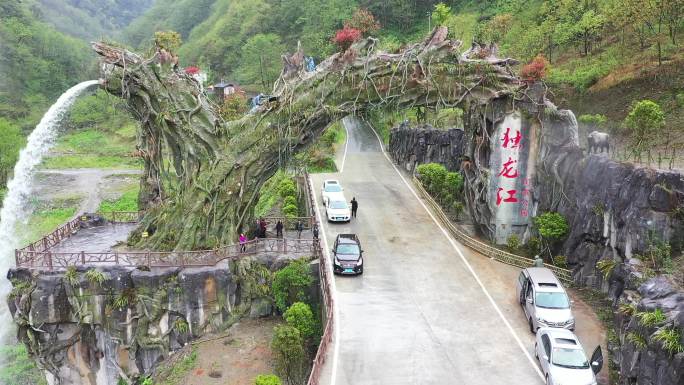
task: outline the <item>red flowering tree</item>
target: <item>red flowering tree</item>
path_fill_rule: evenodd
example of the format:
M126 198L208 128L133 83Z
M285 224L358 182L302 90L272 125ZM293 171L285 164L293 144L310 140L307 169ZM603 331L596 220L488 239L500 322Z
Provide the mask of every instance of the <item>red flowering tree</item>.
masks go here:
M520 75L523 80L527 82L534 82L542 79L546 76L546 72L549 66L549 62L542 55L538 55L529 63L521 68Z
M372 13L366 9L362 8L357 8L350 19L343 24L347 27L359 30L364 37L380 29L380 24L376 20Z
M200 69L198 67L194 66L188 66L190 67L186 67L184 70L187 74L192 75L198 74L200 71Z
M343 28L337 31L334 38L332 39L333 43L337 44L341 51L346 51L352 44L360 39L362 35L358 29L349 27L347 24Z

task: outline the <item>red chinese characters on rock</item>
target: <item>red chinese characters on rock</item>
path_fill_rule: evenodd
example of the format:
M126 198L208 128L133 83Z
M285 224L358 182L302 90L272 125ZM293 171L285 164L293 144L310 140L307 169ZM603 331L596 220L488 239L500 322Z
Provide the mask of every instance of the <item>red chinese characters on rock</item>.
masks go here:
M521 217L528 217L529 213L529 211L528 213L529 205L530 191L528 187L529 185L529 178L525 178L523 181L524 186L525 186L522 192L522 195L523 199L521 203L521 207L520 214Z
M520 130L516 130L516 134L512 139L510 136L510 132L511 128L507 126L503 139L502 137L503 144L502 148L511 148L509 149L517 148L519 149L521 145L520 144L522 137Z
M511 150L517 153L522 147L522 137L521 130L515 130L513 135L511 127L507 127L501 139L501 148ZM503 164L497 176L509 179L517 179L520 175L517 166L518 161L509 155L508 158ZM496 201L496 205L499 206L504 203L519 203L518 189L508 189L499 186L497 190ZM525 182L526 186L522 193L523 197L522 202L522 207L520 211L521 216L528 217L529 193L527 186L528 179L526 177Z
M509 190L504 190L503 188L499 187L497 191L497 201L496 203L498 207L502 202L510 203L514 203L519 201L518 200L515 196L517 190L513 189ZM508 197L502 197L502 191L505 191L506 194L508 194Z
M514 164L517 163L517 160L513 160L510 156L507 162L504 163L503 166L502 170L500 171L499 176L503 176L504 177L513 179L517 178L518 174L518 170L514 168Z

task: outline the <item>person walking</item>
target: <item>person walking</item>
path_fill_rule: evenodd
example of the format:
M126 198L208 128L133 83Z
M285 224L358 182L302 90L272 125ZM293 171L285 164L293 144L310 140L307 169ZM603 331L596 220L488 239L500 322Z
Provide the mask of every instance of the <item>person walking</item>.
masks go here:
M301 236L303 229L303 224L301 220L298 220L296 227L296 229L298 233L298 238L301 238Z
M538 255L535 255L534 263L534 267L544 267L544 262L542 258Z
M247 237L243 234L245 233L241 233L239 237L240 251L240 252L244 253L246 250Z
M266 219L261 218L260 221L259 225L260 231L260 237L262 238L266 238L267 228L267 222L264 220Z
M314 224L313 231L313 239L315 239L317 240L319 236L319 231L318 224Z
M358 203L354 196L351 201L351 211L352 217L356 217L357 210L358 208Z
M283 237L283 224L281 220L278 220L276 226L276 231L278 239Z

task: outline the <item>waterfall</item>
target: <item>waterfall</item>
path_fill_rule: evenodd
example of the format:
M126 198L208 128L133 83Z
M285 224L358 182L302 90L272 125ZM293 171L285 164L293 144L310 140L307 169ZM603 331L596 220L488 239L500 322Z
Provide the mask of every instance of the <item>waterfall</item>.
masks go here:
M31 179L35 168L41 161L43 157L53 145L60 122L64 114L82 92L98 84L95 79L77 84L65 92L48 110L28 138L26 147L21 150L19 159L15 166L12 179L8 182L7 189L0 213L0 275L0 323L6 326L0 326L0 343L7 343L7 334L11 329L12 321L6 302L11 286L5 278L8 269L14 266L14 250L20 246L15 231L17 223L26 219L31 213L26 203L31 191Z

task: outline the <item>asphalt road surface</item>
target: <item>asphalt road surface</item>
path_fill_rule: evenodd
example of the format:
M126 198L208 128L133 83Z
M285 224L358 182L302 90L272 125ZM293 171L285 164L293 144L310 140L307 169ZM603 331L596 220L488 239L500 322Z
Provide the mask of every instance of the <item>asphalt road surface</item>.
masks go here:
M544 383L533 355L534 338L516 301L514 285L519 269L496 262L474 252L446 237L382 152L377 138L371 129L353 117L344 120L348 133L347 149L337 159L342 172L312 175L320 217L325 219L325 211L321 204L320 189L324 179L339 178L348 201L354 196L359 201L358 218L344 224L323 222L324 240L330 250L337 233L357 233L364 251L364 275L355 277L339 276L335 277L335 292L337 325L321 379L322 384L337 385L396 384L459 384L470 385L539 384ZM598 321L586 307L576 315L579 329L585 323L592 343L603 338Z

